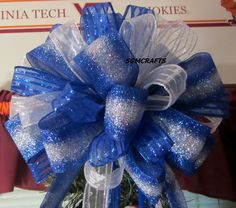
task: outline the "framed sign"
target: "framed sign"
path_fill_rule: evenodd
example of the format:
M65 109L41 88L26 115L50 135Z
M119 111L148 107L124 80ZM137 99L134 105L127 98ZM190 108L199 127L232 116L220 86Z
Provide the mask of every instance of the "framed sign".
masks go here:
M59 23L64 23L73 20L79 21L82 10L85 7L102 1L100 0L93 0L89 1L81 0L79 1L73 0L0 0L0 55L1 59L0 66L1 71L0 84L0 88L9 88L10 82L15 65L20 65L27 51L35 47L44 41L52 25ZM117 11L123 13L127 5L132 4L148 7L152 9L157 13L169 21L179 19L185 21L198 35L199 41L194 52L202 51L206 51L211 53L223 79L224 83L236 83L236 61L235 57L236 45L235 37L236 33L236 28L233 22L232 12L229 8L229 3L223 3L227 0L218 1L220 0L195 0L191 1L185 0L148 0L144 1L134 0L110 0Z

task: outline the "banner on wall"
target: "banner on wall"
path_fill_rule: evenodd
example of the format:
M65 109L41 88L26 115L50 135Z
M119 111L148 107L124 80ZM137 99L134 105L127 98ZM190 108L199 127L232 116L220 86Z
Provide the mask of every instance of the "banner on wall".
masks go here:
M42 0L40 1L19 1L7 0L5 1L0 1L0 32L3 33L30 32L41 32L48 31L53 24L66 22L69 20L79 20L83 8L102 1L93 0L89 2L83 1L49 1ZM168 20L173 20L180 19L184 21L189 25L193 27L222 27L233 26L231 14L226 9L222 7L219 0L200 0L196 1L178 0L158 0L160 1L150 0L141 2L136 0L125 0L117 1L113 0L112 2L116 11L122 13L128 4L134 4L147 7L152 9L157 13L163 16Z
M12 75L14 66L20 64L26 52L43 42L52 25L59 23L64 23L72 20L79 21L83 8L103 1L99 0L55 0L0 0L0 36L2 44L0 51L0 55L3 59L0 63L0 68L4 76L0 76L0 87L8 88ZM222 2L227 0L163 0L147 0L143 1L137 0L110 0L114 8L117 12L123 13L127 5L132 4L147 7L152 9L169 21L180 19L184 21L196 31L200 40L195 52L200 51L206 51L211 53L219 69L224 82L227 83L236 83L236 59L232 56L236 50L236 40L235 42L236 29L231 12L222 6Z

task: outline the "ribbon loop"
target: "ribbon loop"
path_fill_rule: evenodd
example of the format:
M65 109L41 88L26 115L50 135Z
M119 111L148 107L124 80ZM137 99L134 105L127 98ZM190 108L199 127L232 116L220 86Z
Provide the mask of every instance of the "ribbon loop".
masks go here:
M136 88L127 87L116 85L111 90L108 94L106 100L105 121L104 119L105 130L107 134L108 134L115 140L121 141L122 140L130 140L135 135L136 131L139 126L144 110L146 102L147 96L147 91L142 89Z
M50 160L51 167L55 173L62 173L75 167L78 162L85 153L88 153L89 147L92 141L101 131L101 127L100 123L97 123L81 125L71 122L60 128L48 131L49 130L43 130L42 132L44 140L44 146L48 156Z
M203 115L217 117L226 117L228 110L228 105L226 93L221 79L218 73L215 65L210 54L206 53L197 53L191 57L187 60L179 64L186 72L188 76L187 81L187 89L181 96L177 101L176 106L178 109L186 111L194 115Z
M51 92L53 93L41 94L29 97L25 97L13 96L11 102L11 110L10 117L12 117L17 114L19 114L20 121L23 128L34 125L37 125L41 118L49 113L53 110L51 103L54 99L58 96L59 92ZM31 106L30 108L28 107Z
M161 162L155 164L149 163L144 162L142 157L139 154L139 153L133 150L130 150L129 154L125 157L125 168L126 170L135 182L138 187L143 193L147 198L150 204L155 205L156 205L159 198L162 192L165 172L163 161L159 161Z
M64 59L67 63L70 63L76 55L82 51L87 45L84 41L80 33L79 27L77 23L75 22L70 22L65 24L57 26L57 27L53 29L51 33L49 34L49 38L54 44L57 48L57 49L62 55Z
M21 122L19 116L15 115L10 120L5 123L5 127L6 127L21 153L24 159L27 163L31 169L33 175L36 181L36 182L40 182L46 179L52 172L50 166L49 161L47 158L42 141L42 136L39 129L36 124L25 128L22 128Z
M186 83L187 75L185 71L180 67L177 65L165 65L152 70L151 72L145 75L142 79L142 83L138 84L145 89L151 89L148 91L155 91L150 93L149 98L148 96L147 110L165 110L175 103L175 102L184 91L185 91L186 87Z
M71 82L65 87L63 91L59 93L57 97L53 100L52 105L54 111L47 116L46 116L39 122L39 126L43 129L54 129L59 128L67 123L69 123L72 121L78 123L76 124L81 124L97 122L100 118L100 114L102 114L104 107L99 98L90 88L85 85Z
M154 54L150 54L150 50L152 43L153 39L155 35L157 25L154 14L146 14L130 19L124 20L120 28L119 32L122 37L136 58L140 58L145 57L151 58L155 55ZM141 33L138 31L142 31L143 33ZM138 65L141 67L142 65L143 64ZM145 33L147 35L142 34Z
M136 135L135 136L133 143L135 147L137 150L148 163L157 163L161 160L168 154L171 149L173 145L173 141L171 139L160 126L153 121L151 116L150 115L146 113L143 119L139 129Z
M86 43L83 40L80 34L77 24L73 23L66 23L68 24L58 26L53 30L49 36L48 40L43 44L32 50L32 51L28 52L26 56L31 65L36 68L43 69L67 80L76 80L80 78L80 74L76 73L74 69L73 58L86 47ZM70 48L70 50L66 49Z
M96 138L94 140L91 147L90 159L89 160L92 165L96 166L100 166L116 160L120 157L124 155L127 151L130 142L134 136L141 121L142 116L144 111L147 95L147 91L142 89L127 87L119 85L115 85L109 92L106 99L106 105L104 121L104 133L101 134Z
M118 161L111 163L108 164L104 166L98 167L92 167L87 161L85 164L84 169L84 173L86 180L89 184L89 185L98 190L103 190L116 188L121 182L123 176L124 168L124 162L122 158L121 157ZM106 185L105 180L109 180L109 186ZM107 170L110 169L110 171Z
M87 47L87 45L84 41L80 33L79 27L77 23L73 22L71 22L63 25L59 25L54 29L52 31L49 35L49 37L48 41L52 41L53 44L58 52L62 57L71 71L67 71L69 80L77 80L73 78L75 74L80 80L84 81L82 75L75 72L74 67L75 69L74 60L73 62L74 57Z
M196 105L200 103L204 103L210 99L213 100L220 95L224 95L224 89L223 84L211 56L207 53L199 53L194 55L187 60L179 64L186 72L188 76L187 82L188 90L179 98L178 102L185 105L190 104L191 106L195 104ZM198 75L198 77L195 76Z
M82 72L86 77L86 78L95 90L104 98L113 85L118 84L122 85L131 86L135 84L138 74L138 66L135 64L127 64L126 61L128 58L133 57L131 53L125 43L121 38L118 33L109 33L109 34L102 36L89 45L87 49L82 52L75 57L75 61L77 65L83 72Z
M82 15L80 21L81 28L81 32L85 41L90 45L93 41L109 32L117 32L119 28L120 23L119 18L120 20L119 14L115 14L114 10L110 2L106 3L99 3L89 7L84 7Z
M132 5L128 5L126 8L126 9L123 16L124 19L128 19L136 17L141 15L148 14L154 14L154 11L145 7L143 7Z
M52 74L44 71L40 69L36 69L28 67L26 67L16 66L14 70L13 79L11 85L11 90L17 94L19 95L26 96L32 96L38 94L43 94L55 91L59 91L63 89L64 88L66 84L66 80Z
M73 72L72 73L70 68L65 61L60 53L56 48L55 44L50 40L48 41L29 52L26 54L27 59L34 68L37 68L42 69L56 76L61 77L67 80L73 80L77 79Z
M164 111L153 112L151 116L155 122L161 126L161 127L173 141L173 145L170 152L168 156L169 161L175 166L180 169L186 174L193 174L195 171L195 161L199 158L200 153L204 146L206 141L210 134L210 128L177 111L173 109L169 109ZM194 131L191 130L194 129Z

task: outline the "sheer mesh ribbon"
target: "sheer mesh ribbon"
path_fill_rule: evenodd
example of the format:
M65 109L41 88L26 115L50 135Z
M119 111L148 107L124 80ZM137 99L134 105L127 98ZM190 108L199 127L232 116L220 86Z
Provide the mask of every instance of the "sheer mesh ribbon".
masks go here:
M221 118L227 115L228 110L226 93L211 56L206 53L199 53L186 60L192 51L196 43L197 37L187 25L180 21L168 23L149 9L130 5L123 16L115 12L110 3L95 5L84 9L81 19L81 28L73 22L53 27L45 43L27 53L27 58L32 67L15 67L11 90L24 97L13 97L11 105L11 112L10 119L5 125L32 171L37 182L41 181L53 174L55 178L41 206L47 208L55 208L60 206L73 181L83 166L87 183L85 187L83 208L106 207L119 208L120 183L125 169L140 189L140 201L147 201L150 207L161 206L159 199L162 193L166 192L171 208L185 208L186 204L180 189L168 164L175 166L186 174L192 174L203 162L214 143L210 133L219 123ZM126 60L144 58L150 59L163 58L166 63L132 63ZM211 122L208 127L194 118L198 116L207 117Z

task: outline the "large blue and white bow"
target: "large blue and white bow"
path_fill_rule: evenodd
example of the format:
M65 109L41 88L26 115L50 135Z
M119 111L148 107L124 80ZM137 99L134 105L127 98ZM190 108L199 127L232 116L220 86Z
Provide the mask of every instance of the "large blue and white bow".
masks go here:
M119 207L118 197L113 196L119 194L118 188L125 168L140 189L140 197L148 201L149 207L153 207L157 204L162 192L166 192L171 207L178 208L186 207L185 201L170 166L174 166L187 174L193 174L204 160L213 142L210 132L215 129L221 118L226 116L228 111L226 95L223 85L211 56L206 53L199 53L186 60L194 48L197 38L187 25L179 21L168 23L146 8L134 6L128 6L123 16L114 12L111 3L104 3L84 8L79 28L75 22L54 26L45 43L27 53L27 59L32 67L16 66L12 83L12 90L23 97L13 96L11 107L11 118L5 125L32 171L37 182L42 181L50 175L55 173L55 178L41 206L47 208L56 208L60 206L71 184L83 165L87 183L85 189L83 207ZM200 116L208 118L210 122L206 125L196 120ZM164 63L156 60L166 60ZM140 207L146 206L141 202Z

